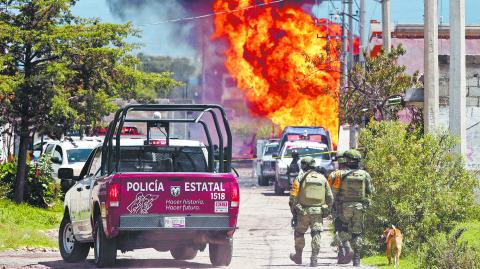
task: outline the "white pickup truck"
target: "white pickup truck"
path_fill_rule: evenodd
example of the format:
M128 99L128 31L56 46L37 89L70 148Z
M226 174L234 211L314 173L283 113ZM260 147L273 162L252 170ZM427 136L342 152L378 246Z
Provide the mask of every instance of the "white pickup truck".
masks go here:
M292 161L292 151L296 150L298 152L300 159L307 156L311 156L315 159L317 167L321 167L325 169L327 173L329 173L334 170L334 165L327 146L326 144L320 142L305 140L298 140L294 141L286 141L278 155L273 155L276 157L275 182L274 188L275 194L279 195L283 194L285 190L289 190L293 182L294 177L288 175L288 169Z

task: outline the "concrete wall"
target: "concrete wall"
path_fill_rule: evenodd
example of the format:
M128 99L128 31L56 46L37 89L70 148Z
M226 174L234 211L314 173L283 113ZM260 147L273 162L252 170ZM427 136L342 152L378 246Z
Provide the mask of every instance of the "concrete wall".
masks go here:
M480 171L480 107L470 107L472 106L466 108L467 132L467 155L466 157L467 167L472 170ZM439 115L440 123L443 128L447 128L449 120L449 111L448 107L440 107Z
M480 55L467 55L466 62L466 71L467 99L466 101L467 107L480 107ZM440 106L448 106L449 86L449 55L439 55L439 64L440 80L439 82Z
M467 55L466 60L466 76L467 96L466 102L467 108L466 112L467 144L467 154L466 159L468 169L480 171L480 55ZM440 118L440 123L444 128L448 128L449 114L448 102L449 90L449 55L441 55L439 58L439 64L440 80L439 84L440 104L440 110L439 114Z

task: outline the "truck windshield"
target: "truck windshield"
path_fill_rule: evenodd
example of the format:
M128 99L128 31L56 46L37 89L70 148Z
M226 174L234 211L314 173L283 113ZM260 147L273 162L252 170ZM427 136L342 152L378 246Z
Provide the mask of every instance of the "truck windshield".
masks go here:
M122 146L120 149L120 159L119 168L120 172L207 172L208 168L205 156L204 148L200 147L167 147L145 146Z
M264 156L265 155L271 155L276 152L278 151L278 146L267 146L265 150Z
M85 162L88 158L93 149L94 148L87 148L85 149L73 149L67 150L67 153L68 163Z
M292 151L295 150L299 153L299 157L301 158L303 157L310 156L314 158L319 158L324 160L328 160L330 159L330 155L326 153L328 149L324 148L314 148L308 147L304 148L296 147L290 147L292 148L287 148L283 156L286 158L292 158Z

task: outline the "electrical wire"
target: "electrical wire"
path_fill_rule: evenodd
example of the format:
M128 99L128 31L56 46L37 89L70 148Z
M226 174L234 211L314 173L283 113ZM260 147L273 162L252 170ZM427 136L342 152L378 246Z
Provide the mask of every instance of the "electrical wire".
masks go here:
M468 130L480 124L480 121L472 125L465 129Z
M197 16L178 18L161 21L157 22L140 24L134 24L137 26L143 27L141 26L158 25L168 23L182 22L186 21L190 21L207 18L213 16L217 15L233 13L242 11L250 9L264 6L268 6L274 4L283 2L286 0L276 0L271 2L253 5L241 8L231 10L227 10L218 12L210 13Z

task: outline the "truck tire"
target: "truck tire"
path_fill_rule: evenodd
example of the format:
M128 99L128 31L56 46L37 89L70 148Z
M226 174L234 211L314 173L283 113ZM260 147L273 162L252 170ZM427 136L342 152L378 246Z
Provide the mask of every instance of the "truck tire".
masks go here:
M101 216L98 216L95 225L94 243L95 257L94 261L97 267L102 267L114 265L116 261L117 250L116 247L116 238L108 239L106 236L101 218Z
M198 250L187 246L181 246L170 250L170 252L172 256L175 260L190 260L195 258L198 252Z
M259 175L258 178L258 185L261 186L268 186L269 184L269 179L270 178L266 177Z
M274 185L274 191L276 195L283 195L285 190L279 186L277 180Z
M210 260L213 266L228 266L230 263L232 258L233 248L233 239L230 239L228 244L214 244L210 243L209 246L209 254Z
M68 214L65 214L60 224L58 241L59 243L59 249L62 257L64 261L68 263L83 262L88 255L90 248L90 243L81 243L75 240L72 225Z

